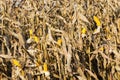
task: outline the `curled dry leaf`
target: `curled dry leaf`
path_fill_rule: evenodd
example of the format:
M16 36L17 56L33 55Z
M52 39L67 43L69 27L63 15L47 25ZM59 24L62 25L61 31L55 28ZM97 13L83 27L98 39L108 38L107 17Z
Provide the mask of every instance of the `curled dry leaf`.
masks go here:
M90 24L90 22L88 20L83 14L79 13L78 16L79 14L78 18L83 21Z
M1 54L0 57L3 58L7 58L9 59L14 58L12 56L8 55Z

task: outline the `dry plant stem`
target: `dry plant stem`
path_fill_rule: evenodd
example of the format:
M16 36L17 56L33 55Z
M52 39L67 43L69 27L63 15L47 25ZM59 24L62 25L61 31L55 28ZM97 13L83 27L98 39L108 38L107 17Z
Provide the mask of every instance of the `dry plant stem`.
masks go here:
M57 58L57 67L58 65L59 75L60 79L62 79L61 71L61 67L60 62L61 64L60 57L57 52L56 54L55 52L55 54Z
M4 43L2 43L2 53L5 54L4 47ZM1 33L3 36L3 31Z
M90 55L88 53L89 59L89 66L90 72L92 70L91 65ZM89 79L91 80L91 76Z

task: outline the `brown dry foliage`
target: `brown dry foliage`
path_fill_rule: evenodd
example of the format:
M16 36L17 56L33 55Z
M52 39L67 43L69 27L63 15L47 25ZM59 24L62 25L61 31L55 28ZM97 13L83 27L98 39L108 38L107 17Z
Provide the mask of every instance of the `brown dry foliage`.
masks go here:
M60 79L61 80L116 80L120 79L120 0L0 0L0 80L56 80ZM97 28L96 24L93 19L93 15L94 16L98 17L101 23L100 32L94 34L94 30ZM86 28L85 37L82 37L82 29ZM29 33L30 29L32 32L31 34Z

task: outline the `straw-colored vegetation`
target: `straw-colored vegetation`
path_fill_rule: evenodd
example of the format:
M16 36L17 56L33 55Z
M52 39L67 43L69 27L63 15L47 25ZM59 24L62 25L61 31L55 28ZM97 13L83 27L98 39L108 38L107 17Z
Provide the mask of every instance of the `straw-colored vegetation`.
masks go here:
M0 0L0 80L120 80L120 0Z

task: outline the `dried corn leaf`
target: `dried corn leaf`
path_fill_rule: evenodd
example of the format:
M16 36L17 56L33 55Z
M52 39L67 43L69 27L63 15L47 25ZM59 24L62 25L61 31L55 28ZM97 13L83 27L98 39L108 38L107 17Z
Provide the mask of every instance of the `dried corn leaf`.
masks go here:
M100 32L100 27L97 27L97 29L95 29L93 34L101 33Z
M77 18L87 23L90 23L86 17L87 16L82 15L84 14L79 13L78 15L80 16Z
M8 55L0 54L0 57L3 58L14 58L12 56Z
M97 78L96 74L95 74L89 70L87 69L85 69L89 74L97 80L99 79Z

